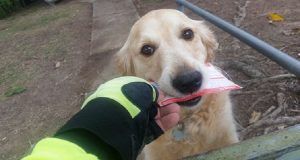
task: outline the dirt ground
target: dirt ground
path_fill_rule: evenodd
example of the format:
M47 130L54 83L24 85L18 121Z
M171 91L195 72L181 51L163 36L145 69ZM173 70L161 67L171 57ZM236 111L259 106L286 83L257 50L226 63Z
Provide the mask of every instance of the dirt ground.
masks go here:
M38 139L51 135L68 119L79 110L86 88L93 79L93 74L86 76L85 71L90 63L89 53L91 32L92 4L78 1L64 1L58 5L53 7L41 2L36 3L8 18L0 21L0 94L0 158L2 160L12 160L19 159L24 153L28 152ZM23 93L13 95L19 91L23 91Z
M86 2L77 0L69 1L65 0L53 8L41 2L34 4L27 9L19 12L9 18L0 21L0 133L0 160L14 160L27 153L38 139L52 134L76 112L78 111L86 93L94 85L98 75L96 68L107 65L109 57L89 56L92 14L92 4L86 0ZM244 87L243 89L232 93L235 116L242 140L277 130L299 123L300 109L300 81L270 60L238 41L219 29L210 25L212 29L216 33L220 46L216 54L216 65L220 66L231 78L235 82ZM261 1L231 0L189 0L195 4L202 7L232 23L250 32L294 57L300 60L300 3L296 0ZM133 0L138 11L141 16L152 9L167 8L177 8L174 0ZM285 16L283 21L270 23L266 17L271 11ZM194 19L200 18L189 11L185 12Z

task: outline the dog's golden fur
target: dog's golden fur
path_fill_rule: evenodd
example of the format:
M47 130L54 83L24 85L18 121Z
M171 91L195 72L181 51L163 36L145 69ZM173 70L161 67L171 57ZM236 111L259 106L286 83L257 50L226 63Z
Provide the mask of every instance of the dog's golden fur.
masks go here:
M207 80L207 75L204 64L213 61L213 52L217 47L217 43L213 34L203 22L192 20L179 11L169 9L157 10L148 13L135 23L131 30L127 40L116 56L118 66L123 75L134 75L149 80L157 81L163 91L169 95L176 96L183 96L171 85L171 80L183 68L187 68L199 71L203 76L203 85ZM238 139L233 119L231 105L228 92L221 93L205 95L198 104L192 107L182 107L180 121L181 129L185 135L183 139L178 139L174 138L173 133L179 127L175 127L168 131L153 142L144 148L145 159L150 160L172 160L204 152L238 142ZM144 44L155 46L155 51L153 55L147 56L141 54L141 49ZM182 31L188 28L194 32L194 37L190 40L186 40L181 37Z

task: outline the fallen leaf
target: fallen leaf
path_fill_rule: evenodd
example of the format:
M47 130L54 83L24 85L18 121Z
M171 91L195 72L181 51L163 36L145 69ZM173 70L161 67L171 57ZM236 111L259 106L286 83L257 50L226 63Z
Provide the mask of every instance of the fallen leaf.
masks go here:
M251 119L250 117L249 122L250 124L254 123L259 120L261 116L261 112L259 112L253 111L251 115Z
M273 24L273 21L271 20L268 21L269 24Z
M282 15L275 13L269 13L268 15L268 19L273 22L280 22L284 20L284 17Z
M280 125L277 127L279 131L280 130L281 130L285 128L285 125Z
M61 65L61 63L59 61L55 63L55 69L59 68Z

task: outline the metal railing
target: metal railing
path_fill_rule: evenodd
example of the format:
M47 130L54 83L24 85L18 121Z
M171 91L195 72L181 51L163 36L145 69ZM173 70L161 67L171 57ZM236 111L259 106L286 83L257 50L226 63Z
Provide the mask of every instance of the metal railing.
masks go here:
M281 66L298 77L300 77L300 61L277 49L265 42L254 36L222 19L200 8L185 0L176 0L176 2L179 6L179 11L183 11L185 7L189 9L206 20L240 40L241 41L250 46L267 57L274 61Z

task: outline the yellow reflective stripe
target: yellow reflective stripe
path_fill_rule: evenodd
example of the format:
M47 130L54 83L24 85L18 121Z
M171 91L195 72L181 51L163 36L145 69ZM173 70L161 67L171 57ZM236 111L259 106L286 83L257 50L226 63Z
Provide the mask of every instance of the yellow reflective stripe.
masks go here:
M97 90L85 100L82 106L82 108L89 102L94 99L100 97L105 97L114 100L122 105L130 114L133 119L140 111L140 109L128 100L123 94L121 88L125 85L134 82L142 82L149 83L143 79L137 77L127 76L126 77L122 77L116 78L103 84L99 86ZM153 101L155 100L156 94L154 89L152 86L153 94Z
M119 103L128 111L132 118L134 118L140 111L140 109L129 101L122 93L118 92L118 90L108 89L104 89L100 91L102 92L97 92L91 99L91 100L95 99L93 97L97 98L101 97L105 97L114 100ZM101 107L100 105L99 107Z
M156 92L153 86L151 84L153 96L152 98L152 102L154 102L156 98ZM157 96L157 98L158 98L158 97Z
M26 157L25 157L21 160L84 160L99 160L95 155L89 154L85 152L82 148L75 144L68 141L56 138L45 138L38 142L35 146L31 154Z

